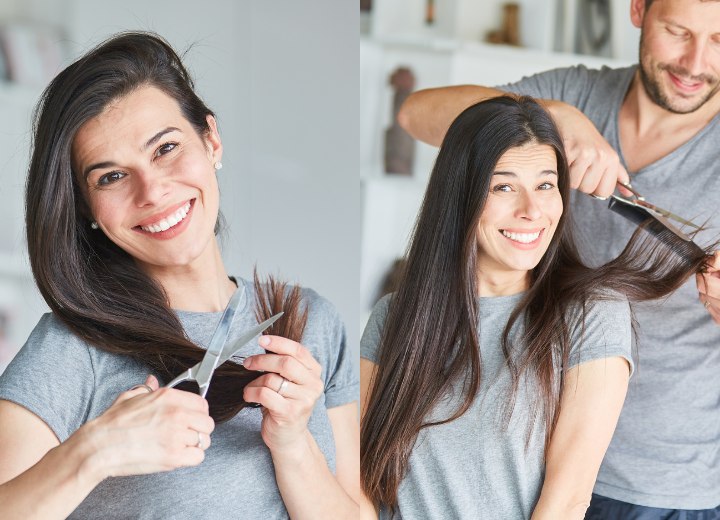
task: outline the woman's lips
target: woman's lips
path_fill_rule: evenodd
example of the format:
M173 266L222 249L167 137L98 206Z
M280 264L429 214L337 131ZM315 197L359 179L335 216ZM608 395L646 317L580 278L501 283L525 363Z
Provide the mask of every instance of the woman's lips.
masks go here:
M178 205L174 211L171 207L169 212L162 212L165 216L158 220L156 216L150 219L146 219L147 224L139 225L133 228L136 232L152 238L162 240L173 238L184 231L188 226L191 219L196 198L191 200Z
M533 249L539 245L544 235L544 228L537 230L523 230L523 231L507 229L503 229L499 230L500 234L513 246L520 249L525 250ZM535 233L537 235L534 239Z

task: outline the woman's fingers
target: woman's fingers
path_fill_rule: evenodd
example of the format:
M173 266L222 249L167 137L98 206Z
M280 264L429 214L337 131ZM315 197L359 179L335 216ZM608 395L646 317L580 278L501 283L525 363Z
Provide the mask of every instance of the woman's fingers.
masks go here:
M116 476L150 473L199 464L204 458L204 451L212 445L210 437L215 425L208 413L208 402L198 395L171 388L158 388L158 381L153 377L147 377L146 383L122 393L114 404L97 419L88 424L87 430L95 439L94 443L106 465L107 476Z
M159 383L157 379L154 375L151 374L147 376L147 377L144 384L148 386L153 391L158 390L159 388Z
M254 371L272 372L276 373L297 384L307 384L316 377L311 370L294 358L288 355L268 354L262 354L249 357L244 361L243 365L247 368Z
M266 387L284 397L282 398L299 400L304 398L304 394L309 392L301 386L294 383L288 379L276 373L268 373L256 379L247 385L246 388L259 387Z
M298 342L279 336L264 335L260 337L259 344L266 350L282 355L293 357L308 369L319 375L321 371L321 365L317 362L308 349Z

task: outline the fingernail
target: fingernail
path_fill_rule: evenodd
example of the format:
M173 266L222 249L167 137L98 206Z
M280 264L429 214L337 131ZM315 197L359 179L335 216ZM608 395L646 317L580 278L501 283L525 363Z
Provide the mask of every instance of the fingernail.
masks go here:
M245 358L242 363L244 367L249 368L252 363L252 358L250 357L246 358Z
M270 338L266 336L261 336L259 340L259 344L262 346L268 346L270 343Z

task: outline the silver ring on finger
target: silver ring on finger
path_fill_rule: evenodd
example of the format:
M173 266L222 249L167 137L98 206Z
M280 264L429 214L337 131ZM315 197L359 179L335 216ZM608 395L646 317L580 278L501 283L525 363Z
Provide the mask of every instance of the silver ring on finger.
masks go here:
M142 388L146 389L148 393L152 393L153 391L153 389L148 385L144 383L142 384L140 384L136 385L129 389L131 391L141 388Z
M287 384L288 380L285 378L281 376L282 377L282 381L276 391L278 394L282 396L282 392L285 388Z
M198 440L196 446L198 448L203 449L203 445L202 436L200 432L198 430L197 434L198 436Z
M707 309L709 308L710 304L710 302L706 300L704 303L704 307Z

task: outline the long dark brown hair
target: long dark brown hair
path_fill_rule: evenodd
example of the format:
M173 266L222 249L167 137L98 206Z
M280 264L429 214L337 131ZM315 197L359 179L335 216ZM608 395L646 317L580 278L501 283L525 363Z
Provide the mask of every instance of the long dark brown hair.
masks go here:
M77 131L87 122L98 115L112 102L143 86L156 87L177 101L183 114L202 138L209 132L207 116L214 114L194 92L192 80L180 58L167 42L154 33L121 33L99 45L62 71L45 90L35 112L32 153L26 187L26 229L29 257L36 284L53 313L77 336L100 349L130 356L143 362L162 379L168 381L201 359L205 352L185 336L179 318L170 308L164 288L137 266L134 259L99 231L91 230L91 215L71 165L71 147ZM242 401L242 388L259 375L229 361L217 369L207 397L211 414L216 421L227 420L248 404Z
M478 337L477 246L476 231L496 164L507 150L532 143L551 146L557 156L558 186L565 208L548 248L538 265L530 273L530 287L511 315L502 336L502 349L510 369L513 391L504 409L511 411L520 382L530 380L535 384L540 398L530 412L529 429L541 417L546 431L546 447L556 423L564 376L557 366L567 366L573 328L584 324L585 313L593 301L610 297L613 290L633 301L651 300L669 294L703 266L707 256L699 247L692 255L680 254L641 227L618 258L596 270L583 265L573 238L570 215L568 167L560 135L550 116L532 98L503 96L481 102L465 110L451 125L439 150L407 254L407 264L399 288L391 299L379 346L379 357L361 427L361 474L363 489L372 502L394 508L415 439L422 428L455 420L467 411L479 390L482 371ZM425 417L454 382L461 382L463 402L450 417L430 423ZM511 355L511 328L521 319L522 357ZM447 360L446 364L431 363L427 360Z

